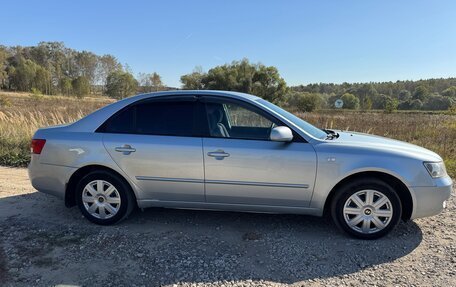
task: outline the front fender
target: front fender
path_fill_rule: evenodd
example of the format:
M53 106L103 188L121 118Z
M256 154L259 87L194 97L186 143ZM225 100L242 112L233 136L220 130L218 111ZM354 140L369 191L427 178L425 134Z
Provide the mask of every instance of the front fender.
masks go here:
M343 180L353 175L365 172L378 172L390 175L398 179L409 189L414 205L417 201L414 193L412 187L417 186L433 186L434 184L432 180L421 161L416 159L398 156L391 156L381 152L357 150L353 148L341 150L317 149L318 163L315 187L311 201L311 207L323 210L327 197L336 185Z

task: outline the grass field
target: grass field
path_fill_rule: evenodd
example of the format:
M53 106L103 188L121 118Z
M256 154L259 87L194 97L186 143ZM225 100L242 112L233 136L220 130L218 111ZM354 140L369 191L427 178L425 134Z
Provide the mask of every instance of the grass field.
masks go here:
M30 158L30 144L31 138L36 130L41 127L66 123L73 122L87 114L113 101L105 98L86 98L82 100L76 98L52 96L39 96L20 93L10 93L0 92L0 165L9 166L26 166Z
M448 172L452 177L456 177L456 115L439 113L413 112L402 112L387 114L380 111L369 112L325 110L309 113L297 113L298 116L319 127L364 132L398 139L425 147L436 152L444 158ZM29 160L29 152L30 139L37 128L46 126L72 122L93 111L113 101L105 98L84 98L83 100L74 98L53 96L32 96L28 94L8 93L0 92L0 165L11 166L26 166Z

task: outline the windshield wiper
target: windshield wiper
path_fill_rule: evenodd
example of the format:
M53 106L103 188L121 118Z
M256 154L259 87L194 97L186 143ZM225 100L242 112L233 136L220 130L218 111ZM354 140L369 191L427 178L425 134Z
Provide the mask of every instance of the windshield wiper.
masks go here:
M331 140L335 138L338 138L339 137L339 133L336 132L332 130L327 129L323 129L323 132L324 130L327 134L326 139L331 139Z

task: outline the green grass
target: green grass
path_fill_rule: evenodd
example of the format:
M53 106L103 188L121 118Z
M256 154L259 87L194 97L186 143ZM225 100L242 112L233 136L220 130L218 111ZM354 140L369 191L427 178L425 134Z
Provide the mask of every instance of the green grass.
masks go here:
M0 139L0 165L2 166L19 167L23 167L27 166L30 160L30 141L27 139L17 142L19 141L4 139Z

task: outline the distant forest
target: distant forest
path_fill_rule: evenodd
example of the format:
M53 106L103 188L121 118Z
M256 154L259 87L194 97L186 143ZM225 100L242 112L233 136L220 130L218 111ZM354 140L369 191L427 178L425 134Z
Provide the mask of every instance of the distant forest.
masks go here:
M294 92L317 93L325 96L329 105L333 104L338 98L344 97L353 98L348 95L353 95L359 100L355 100L354 108L367 109L386 109L388 104L400 109L417 110L421 109L432 110L447 110L456 104L456 78L442 78L438 79L432 79L413 81L380 82L360 83L352 83L332 84L322 83L296 86L291 88Z
M325 108L334 108L334 104L337 99L343 99L343 109L380 109L388 111L401 110L447 110L456 108L456 78L388 82L348 83L337 84L325 83L302 85L288 87L276 67L264 65L260 63L250 63L246 58L242 60L211 68L206 72L197 67L192 72L181 76L182 89L208 89L237 91L251 93L283 106L302 111L309 111ZM42 42L35 46L0 46L0 90L28 92L36 94L60 95L81 97L92 94L103 95L119 99L135 94L170 89L162 81L161 77L157 72L133 74L128 65L122 65L114 55L97 55L88 51L78 51L67 47L61 42Z

